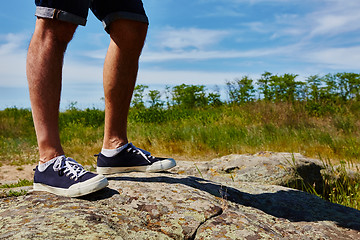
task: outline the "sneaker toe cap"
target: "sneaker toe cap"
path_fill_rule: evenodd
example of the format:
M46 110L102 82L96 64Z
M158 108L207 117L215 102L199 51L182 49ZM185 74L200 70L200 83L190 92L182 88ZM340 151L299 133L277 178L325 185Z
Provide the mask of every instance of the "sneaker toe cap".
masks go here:
M172 168L176 166L176 162L175 160L171 158L166 158L168 159L162 159L164 160L157 161L150 165L147 170L149 172L153 172L164 171Z

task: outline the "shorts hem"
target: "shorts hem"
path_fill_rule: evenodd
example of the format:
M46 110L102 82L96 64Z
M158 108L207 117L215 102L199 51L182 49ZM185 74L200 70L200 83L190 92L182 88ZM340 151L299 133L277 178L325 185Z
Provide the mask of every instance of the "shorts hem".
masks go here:
M35 16L43 18L46 18L55 19L67 22L73 23L73 24L85 26L87 21L86 19L76 15L62 10L51 8L39 6L37 6Z
M147 16L145 15L135 13L125 12L115 12L106 16L102 21L104 28L107 31L108 28L111 23L119 19L125 19L132 20L149 24L149 21Z

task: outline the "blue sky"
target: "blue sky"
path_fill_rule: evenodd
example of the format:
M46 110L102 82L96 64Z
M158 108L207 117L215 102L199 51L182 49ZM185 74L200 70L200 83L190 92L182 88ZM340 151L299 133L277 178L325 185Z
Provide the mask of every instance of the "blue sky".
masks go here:
M163 89L165 85L194 84L206 84L211 91L216 84L222 89L226 81L246 75L256 79L265 71L277 74L291 73L299 74L299 79L304 79L310 75L340 72L360 72L360 0L181 0L143 0L150 21L148 37L141 59L138 83L149 85L151 89ZM0 109L13 106L22 107L31 107L28 98L25 70L26 51L34 28L35 20L34 14L35 8L32 0L4 1L0 13ZM100 22L89 12L87 27L78 27L74 40L69 45L65 60L62 99L62 108L65 108L72 102L77 100L79 107L102 107L102 67L109 39Z

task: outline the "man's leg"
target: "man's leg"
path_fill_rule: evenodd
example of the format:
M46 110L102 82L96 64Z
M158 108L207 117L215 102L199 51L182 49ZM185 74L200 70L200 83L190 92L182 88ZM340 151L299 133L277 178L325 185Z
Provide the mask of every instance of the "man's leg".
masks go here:
M58 123L60 95L61 90L62 70L64 54L68 43L70 42L76 29L77 25L61 21L49 19L38 18L36 22L35 30L29 47L27 59L27 73L32 111L37 138L41 163L45 162L56 157L64 154L60 141Z
M105 110L105 125L103 149L114 149L122 146L128 143L127 132L127 120L130 103L136 80L138 69L138 62L144 43L147 31L147 23L121 19L114 22L110 25L108 30L111 40L105 60L103 78L104 76Z
M27 73L29 85L30 97L34 122L38 143L41 163L35 168L33 189L36 191L45 191L59 195L65 196L76 197L88 194L99 190L107 186L108 182L106 178L100 175L85 171L82 166L72 159L65 157L60 141L58 123L63 61L64 55L67 45L71 40L76 29L77 25L56 20L39 18L36 23L35 31L28 50L27 67Z
M138 70L138 60L145 40L147 29L147 24L141 22L126 20L118 20L110 24L108 30L110 34L111 40L104 66L105 115L105 127L103 148L97 159L97 172L101 174L111 174L121 172L137 171L150 172L157 172L167 170L177 165L175 160L170 158L157 158L152 156L147 152L137 148L131 144L128 144L127 131L127 120L129 108Z

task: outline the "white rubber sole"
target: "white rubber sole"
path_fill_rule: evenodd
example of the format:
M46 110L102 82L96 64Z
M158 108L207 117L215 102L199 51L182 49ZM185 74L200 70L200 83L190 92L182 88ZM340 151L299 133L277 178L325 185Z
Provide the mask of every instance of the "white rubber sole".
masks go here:
M99 174L106 175L118 173L133 172L159 172L167 170L172 168L176 166L176 163L174 159L170 158L153 163L152 165L143 166L131 167L97 167L97 173Z
M78 197L86 195L95 192L104 188L108 185L108 180L103 176L99 175L97 176L92 178L87 181L79 183L73 185L68 189L53 187L44 184L38 183L34 183L33 186L33 191L44 191L52 193L57 195L69 197Z

